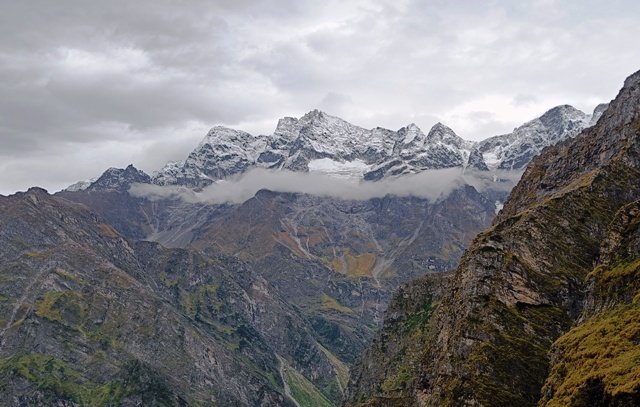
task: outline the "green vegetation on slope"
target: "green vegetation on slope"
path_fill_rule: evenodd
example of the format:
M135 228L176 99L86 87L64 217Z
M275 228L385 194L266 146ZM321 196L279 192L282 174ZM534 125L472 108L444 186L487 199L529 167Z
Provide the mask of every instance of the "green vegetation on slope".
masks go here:
M352 309L341 304L334 298L322 292L321 299L321 309L326 310L333 310L342 313L349 314L353 314L354 312Z
M298 403L301 407L335 407L314 385L301 374L281 359L281 363L285 363L282 369L284 378L290 389L291 395Z
M55 357L44 354L33 353L27 354L14 355L8 358L0 358L0 390L5 389L14 378L18 377L28 381L44 394L41 401L52 404L60 400L68 400L86 406L97 406L118 405L126 396L135 395L141 400L159 406L169 406L178 405L173 394L159 377L138 362L131 362L122 368L123 377L103 383L97 383L86 378L79 372L73 369L65 362Z
M543 393L553 391L553 398L546 405L550 407L557 407L569 405L590 405L607 398L623 399L627 397L640 397L640 348L638 344L640 340L640 303L636 302L630 305L619 306L595 316L580 324L558 339L555 345L560 357L560 362L554 365Z
M319 345L324 354L326 355L333 367L340 385L343 388L345 388L348 382L349 376L349 366L342 361L330 351L323 346Z

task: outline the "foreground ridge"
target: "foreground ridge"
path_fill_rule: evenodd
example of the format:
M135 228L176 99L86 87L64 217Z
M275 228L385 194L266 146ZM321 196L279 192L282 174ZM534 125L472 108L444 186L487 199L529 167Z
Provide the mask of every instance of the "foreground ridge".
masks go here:
M595 126L586 130L579 136L547 149L530 164L491 228L477 237L463 256L460 264L444 289L430 277L410 285L393 300L385 327L352 372L347 394L347 406L519 405L636 405L640 399L640 372L637 364L640 311L638 285L638 200L640 195L640 76L639 71L628 78L620 92ZM410 307L402 305L407 291L419 293Z

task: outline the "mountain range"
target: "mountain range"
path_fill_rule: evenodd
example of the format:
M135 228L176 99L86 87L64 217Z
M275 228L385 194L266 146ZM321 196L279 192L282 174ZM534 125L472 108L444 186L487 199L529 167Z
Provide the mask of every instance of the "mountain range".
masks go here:
M66 191L77 191L92 187L96 189L115 189L135 182L162 185L181 185L196 188L207 186L216 181L243 173L252 168L256 168L325 173L333 176L372 180L429 170L460 167L484 171L491 169L520 170L545 147L574 136L584 129L594 124L608 105L600 104L590 116L568 105L558 106L517 128L511 133L492 137L480 142L465 141L451 129L440 123L435 124L426 135L414 123L395 131L379 127L369 130L354 125L318 110L312 111L298 119L289 117L280 119L273 135L255 136L245 132L219 126L212 129L184 161L169 163L151 176L131 170L127 172L112 168L96 179L80 182L68 187Z
M602 310L611 310L614 321L634 319L636 234L638 74L630 77L611 107L603 103L590 116L568 105L558 106L508 133L477 142L465 141L440 122L424 134L414 123L395 131L379 128L367 130L315 109L300 118L281 118L273 134L259 136L215 126L184 161L170 163L151 176L133 166L109 169L94 179L77 183L53 196L38 187L0 199L0 310L0 391L9 405L169 405L317 406L358 405L534 405L541 399L550 406L580 397L592 400L596 391L612 400L628 400L617 375L610 382L606 368L584 392L579 378L566 370L590 368L569 353L593 324L613 324L598 319ZM433 198L414 193L361 198L261 189L242 202L183 198L231 185L256 170L319 176L374 187L430 174L451 186ZM625 339L634 344L635 333L625 330ZM133 193L150 189L171 194Z

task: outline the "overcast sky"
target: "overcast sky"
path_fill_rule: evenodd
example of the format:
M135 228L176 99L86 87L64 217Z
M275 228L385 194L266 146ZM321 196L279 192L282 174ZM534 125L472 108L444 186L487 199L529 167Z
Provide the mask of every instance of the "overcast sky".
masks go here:
M506 132L556 105L567 103L589 112L599 102L612 100L627 76L640 68L640 3L636 1L508 1L353 1L249 0L177 1L0 0L0 195L38 185L54 191L76 181L98 175L107 167L133 164L151 173L168 160L183 159L212 126L221 124L255 133L271 133L281 116L300 116L316 107L360 126L397 129L413 121L425 131L440 120L466 139L478 139Z

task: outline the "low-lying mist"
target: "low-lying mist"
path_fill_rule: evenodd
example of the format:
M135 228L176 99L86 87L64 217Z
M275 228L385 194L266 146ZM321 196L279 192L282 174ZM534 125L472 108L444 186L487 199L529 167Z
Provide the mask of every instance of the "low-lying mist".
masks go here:
M464 170L458 168L429 170L416 174L411 174L375 181L368 181L340 178L317 172L304 173L278 170L257 169L250 170L239 176L217 181L213 184L197 192L185 187L177 186L162 186L147 184L133 184L128 192L132 195L152 200L179 199L189 203L206 203L210 204L241 203L253 197L259 190L264 189L279 192L299 193L325 197L331 197L346 200L366 200L390 195L401 196L413 196L435 201L445 198L453 191L465 185L470 185L480 192L489 189L493 190L510 191L520 178L523 172L506 171L488 172Z

